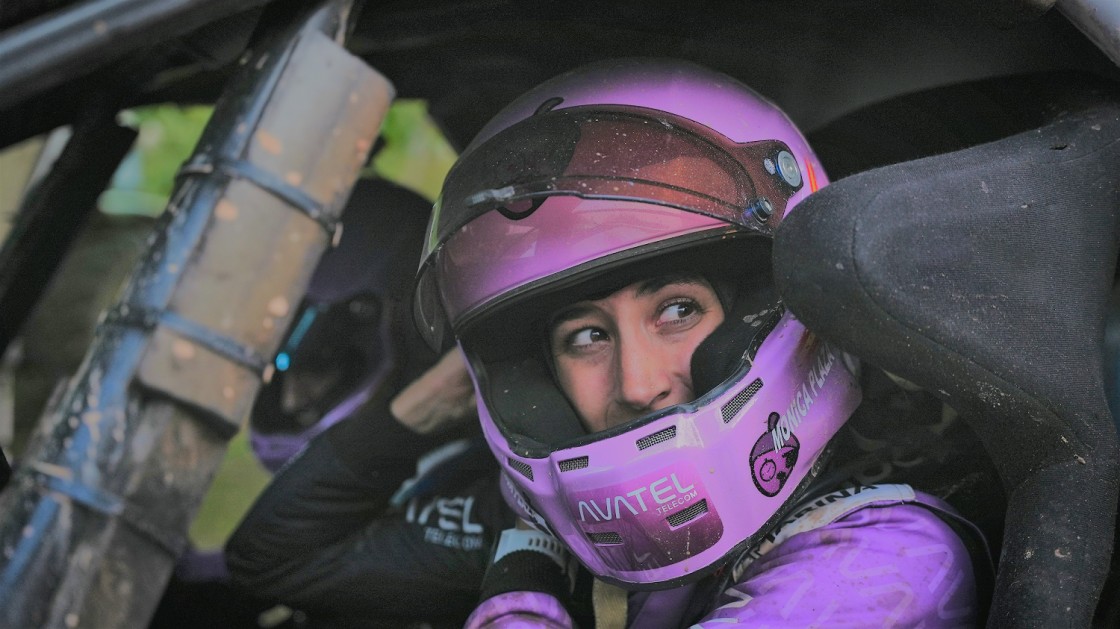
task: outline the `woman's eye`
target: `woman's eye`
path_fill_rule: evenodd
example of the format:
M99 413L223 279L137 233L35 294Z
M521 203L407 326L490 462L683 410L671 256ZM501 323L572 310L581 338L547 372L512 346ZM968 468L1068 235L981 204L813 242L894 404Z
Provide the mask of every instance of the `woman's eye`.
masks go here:
M605 341L607 337L605 332L597 328L581 328L568 336L568 346L577 348L590 346L595 343Z
M666 306L661 312L658 321L658 325L680 323L696 315L699 311L697 305L691 302L677 302Z

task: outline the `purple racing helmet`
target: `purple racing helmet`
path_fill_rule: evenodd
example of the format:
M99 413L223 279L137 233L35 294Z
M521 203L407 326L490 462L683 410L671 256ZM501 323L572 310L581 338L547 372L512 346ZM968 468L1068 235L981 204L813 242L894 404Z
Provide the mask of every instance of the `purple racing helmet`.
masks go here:
M778 301L771 285L770 234L797 202L827 182L824 170L798 130L780 110L734 79L689 63L656 59L622 59L585 66L540 85L501 111L467 149L448 176L430 222L413 308L417 325L435 347L455 334L474 380L484 434L504 470L506 501L528 520L558 537L597 577L633 589L666 587L701 578L760 540L792 509L825 464L829 442L861 401L853 365L840 352L806 330ZM692 358L694 401L659 410L590 435L555 381L547 344L546 320L557 308L594 295L605 295L638 280L681 271L701 274L716 288L726 319L697 349Z
M415 193L380 179L363 179L358 182L341 217L342 234L337 246L324 254L314 272L306 294L273 361L273 378L259 390L250 414L250 442L258 459L268 469L275 472L312 438L339 421L349 417L378 394L401 365L396 339L406 330L408 293L411 286L410 267L420 249L431 204Z

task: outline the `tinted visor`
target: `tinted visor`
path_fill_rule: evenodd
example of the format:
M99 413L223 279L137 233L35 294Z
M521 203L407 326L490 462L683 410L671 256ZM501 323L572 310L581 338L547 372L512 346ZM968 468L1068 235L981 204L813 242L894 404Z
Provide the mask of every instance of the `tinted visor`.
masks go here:
M784 213L788 198L802 186L800 174L787 146L778 140L738 144L709 128L690 120L651 109L617 106L606 108L598 106L561 109L538 114L506 129L464 155L448 177L433 224L426 254L480 214L496 209L514 219L534 209L533 199L565 193L587 198L639 201L689 210L762 231L768 231ZM761 198L769 202L773 216L763 221L750 212Z
M513 221L531 215L545 198L555 195L572 195L584 198L644 202L698 213L768 234L783 217L790 197L803 185L796 159L784 143L774 140L738 144L708 127L688 119L651 109L623 106L585 106L542 112L511 126L463 155L447 178L440 200L435 205L422 258L421 274L426 271L432 254L460 229L485 212L497 211ZM418 298L418 322L427 334L438 337L440 328L438 300L431 278L422 278Z

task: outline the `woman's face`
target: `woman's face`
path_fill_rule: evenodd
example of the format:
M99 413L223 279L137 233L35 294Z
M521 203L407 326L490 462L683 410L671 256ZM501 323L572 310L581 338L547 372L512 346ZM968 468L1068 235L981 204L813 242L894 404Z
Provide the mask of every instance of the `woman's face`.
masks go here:
M724 319L723 309L713 288L706 280L694 275L679 275L636 282L604 298L578 302L560 310L551 320L549 342L558 382L589 431L596 432L625 422L650 412L695 399L690 366L693 351Z

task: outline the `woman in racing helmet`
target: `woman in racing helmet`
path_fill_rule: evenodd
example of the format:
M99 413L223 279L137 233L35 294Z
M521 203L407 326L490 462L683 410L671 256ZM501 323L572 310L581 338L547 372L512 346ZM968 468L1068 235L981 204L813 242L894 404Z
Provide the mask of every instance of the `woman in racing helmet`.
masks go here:
M472 373L484 434L504 473L505 496L527 525L503 533L472 627L530 620L551 626L570 624L568 552L600 581L629 590L629 625L670 627L749 618L760 623L961 626L980 616L969 554L956 531L969 529L947 504L905 485L843 486L823 480L833 438L861 401L854 361L803 327L773 296L770 278L770 235L798 202L827 182L824 170L798 130L780 110L729 76L670 60L626 59L592 64L546 82L509 105L484 128L449 174L430 224L414 305L418 326L436 348L457 339Z

